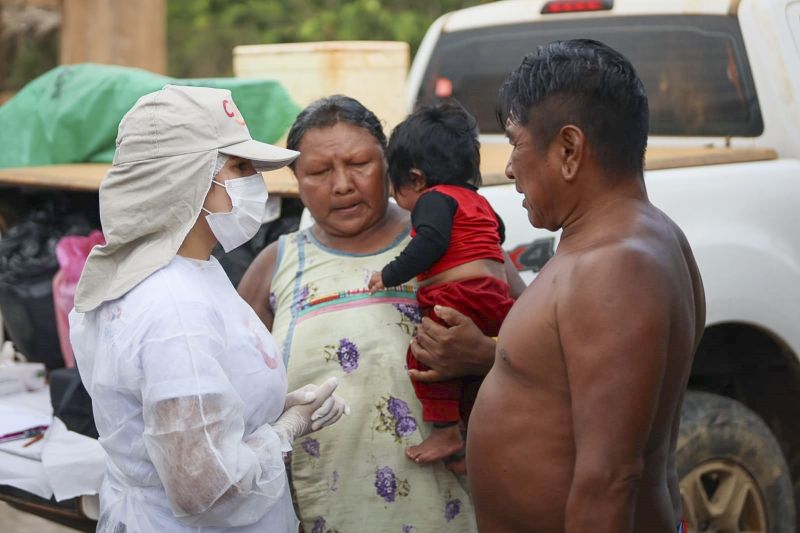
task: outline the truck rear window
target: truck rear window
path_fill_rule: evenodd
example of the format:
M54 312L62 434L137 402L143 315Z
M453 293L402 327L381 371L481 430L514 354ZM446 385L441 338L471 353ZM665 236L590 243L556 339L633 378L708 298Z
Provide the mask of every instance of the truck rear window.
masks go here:
M551 41L575 38L597 39L620 51L633 63L647 90L650 108L650 134L666 136L736 136L753 137L762 134L763 126L757 97L737 20L734 16L693 15L671 16L632 16L586 18L497 26L446 33L441 36L432 55L418 95L418 102L430 103L452 95L476 116L482 133L503 133L494 113L497 90L509 72L519 65L524 55Z

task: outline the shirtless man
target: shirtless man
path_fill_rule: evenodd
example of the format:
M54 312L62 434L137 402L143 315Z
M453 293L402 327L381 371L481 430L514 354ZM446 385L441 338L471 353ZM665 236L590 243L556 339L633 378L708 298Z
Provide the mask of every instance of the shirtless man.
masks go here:
M630 63L614 50L592 40L554 42L527 56L500 89L498 110L513 149L505 172L522 194L530 222L536 227L563 231L558 250L513 307L500 331L494 365L482 385L472 414L467 446L467 463L479 528L485 532L615 532L672 533L680 529L681 507L675 461L680 410L695 351L703 331L705 316L703 287L691 250L679 227L649 202L642 174L648 127L648 106L644 88Z

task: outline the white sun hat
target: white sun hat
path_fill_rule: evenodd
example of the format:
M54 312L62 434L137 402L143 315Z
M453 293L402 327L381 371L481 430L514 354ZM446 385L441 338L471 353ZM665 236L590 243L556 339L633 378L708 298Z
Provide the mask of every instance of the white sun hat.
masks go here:
M101 224L107 243L92 249L76 291L75 307L78 312L88 312L104 302L121 297L152 273L168 264L175 256L184 239L196 221L210 186L218 153L250 159L258 170L273 170L288 165L298 156L298 152L253 140L229 90L168 85L162 89L141 97L120 122L113 165L101 184L99 191Z

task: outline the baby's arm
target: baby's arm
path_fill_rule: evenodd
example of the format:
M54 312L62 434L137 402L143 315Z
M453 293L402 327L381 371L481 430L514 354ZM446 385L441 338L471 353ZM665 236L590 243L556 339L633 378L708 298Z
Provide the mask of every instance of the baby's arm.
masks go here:
M427 270L437 262L444 254L449 246L453 221L458 205L455 199L451 197L436 191L429 191L420 196L411 215L411 222L416 232L415 236L398 257L386 265L381 272L381 281L385 287L397 286L408 281Z

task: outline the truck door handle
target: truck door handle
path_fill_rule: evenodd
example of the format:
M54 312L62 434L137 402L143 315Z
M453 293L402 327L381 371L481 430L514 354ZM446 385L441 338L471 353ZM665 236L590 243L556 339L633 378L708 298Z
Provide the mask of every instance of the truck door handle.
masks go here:
M509 251L509 255L513 263L518 271L528 271L539 272L550 258L553 256L555 247L555 237L548 237L535 240L531 243L520 245Z

